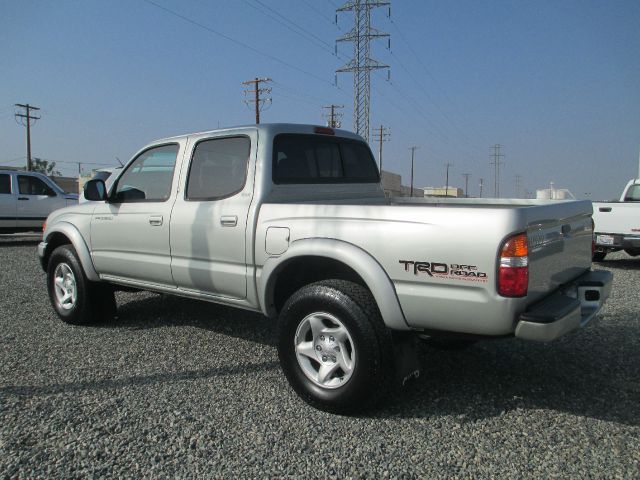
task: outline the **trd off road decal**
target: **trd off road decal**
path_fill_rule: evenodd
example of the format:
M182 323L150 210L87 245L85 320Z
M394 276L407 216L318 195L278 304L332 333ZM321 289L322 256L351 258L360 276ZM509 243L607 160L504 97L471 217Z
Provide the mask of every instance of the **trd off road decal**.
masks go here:
M416 275L427 275L431 277L478 282L487 282L487 273L478 271L477 266L464 264L449 264L437 262L410 261L406 260L400 260L399 263L403 265L405 272L412 272Z

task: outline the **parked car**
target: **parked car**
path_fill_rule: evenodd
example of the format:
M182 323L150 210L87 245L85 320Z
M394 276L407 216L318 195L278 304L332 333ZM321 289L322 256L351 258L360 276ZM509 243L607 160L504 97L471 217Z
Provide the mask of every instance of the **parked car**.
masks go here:
M624 188L618 201L608 202L593 202L593 214L595 238L595 249L593 257L593 261L603 261L608 253L623 250L631 256L640 256L640 179L631 179Z
M263 124L162 139L143 148L126 166L109 192L101 179L88 181L84 193L90 202L52 213L38 251L53 308L64 322L83 325L113 315L116 309L114 289L134 288L184 296L260 312L278 321L278 349L281 366L293 389L309 404L335 413L360 410L386 394L394 378L404 381L419 374L418 362L411 361L416 336L472 340L509 336L548 342L586 324L595 316L611 292L611 272L591 270L592 226L590 201L555 202L534 200L385 198L373 154L362 138L347 131L305 125Z
M54 182L48 177L39 173L14 170L0 170L0 233L41 230L44 222L50 213L61 208L78 203L78 195L66 193Z

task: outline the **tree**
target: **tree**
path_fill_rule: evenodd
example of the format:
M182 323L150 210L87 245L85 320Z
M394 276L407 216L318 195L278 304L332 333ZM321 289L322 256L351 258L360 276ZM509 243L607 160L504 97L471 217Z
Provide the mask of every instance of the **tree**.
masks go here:
M32 170L49 176L61 176L61 173L55 169L56 165L56 162L50 162L46 160L39 158L34 157L32 163Z

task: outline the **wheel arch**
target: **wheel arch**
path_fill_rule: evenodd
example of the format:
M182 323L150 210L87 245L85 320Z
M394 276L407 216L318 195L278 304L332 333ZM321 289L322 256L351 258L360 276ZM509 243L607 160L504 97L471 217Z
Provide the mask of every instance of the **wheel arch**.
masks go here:
M87 277L91 281L100 281L99 275L95 269L91 258L90 251L84 239L78 229L72 224L65 222L60 222L47 231L44 240L46 244L41 260L42 267L46 270L51 255L54 250L61 245L70 244L74 247L81 265Z
M369 253L354 245L344 241L329 239L301 239L293 242L287 251L279 257L271 257L265 262L257 283L259 301L263 312L268 316L275 317L290 294L305 285L317 281L335 278L353 281L367 287L373 296L386 326L396 330L410 330L403 313L392 282L384 269Z

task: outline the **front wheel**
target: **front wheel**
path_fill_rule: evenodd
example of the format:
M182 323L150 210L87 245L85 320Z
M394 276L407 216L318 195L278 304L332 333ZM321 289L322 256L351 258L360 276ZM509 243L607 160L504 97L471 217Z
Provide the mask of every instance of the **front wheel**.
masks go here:
M347 413L370 406L389 390L394 370L393 346L390 333L386 328L373 298L367 289L355 283L339 280L329 280L308 285L297 291L286 303L279 317L278 350L281 366L289 382L298 395L314 407L336 413Z
M91 323L98 320L108 318L115 313L116 306L113 290L110 286L89 281L86 276L78 259L75 249L70 245L64 245L55 249L52 253L48 263L47 274L47 286L51 303L59 317L66 323L79 325Z

